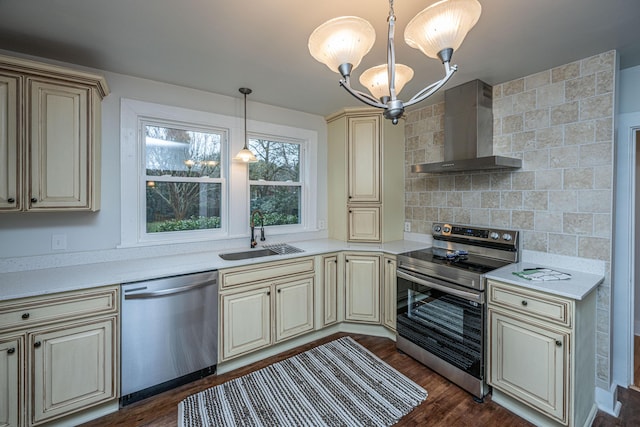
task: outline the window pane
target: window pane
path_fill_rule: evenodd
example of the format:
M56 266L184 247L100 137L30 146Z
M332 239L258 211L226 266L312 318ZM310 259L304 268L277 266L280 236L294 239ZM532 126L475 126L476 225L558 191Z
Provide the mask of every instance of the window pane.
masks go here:
M266 225L300 224L301 194L301 187L297 186L250 185L251 201L250 206L252 211L258 208L264 215Z
M195 131L159 126L145 125L146 175L151 176L157 176L168 175L182 177L200 177L205 176L213 178L220 178L220 158L222 133Z
M258 163L251 163L249 166L249 180L278 181L285 182L289 181L294 182L300 182L300 144L250 138L249 141L249 147L258 159Z
M221 183L174 182L146 181L146 213L147 233L164 232L220 228L221 190Z

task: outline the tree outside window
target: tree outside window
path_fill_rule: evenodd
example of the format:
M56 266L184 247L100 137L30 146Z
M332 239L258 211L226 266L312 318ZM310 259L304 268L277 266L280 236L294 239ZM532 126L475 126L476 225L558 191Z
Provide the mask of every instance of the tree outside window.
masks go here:
M146 233L170 232L221 228L222 179L221 174L221 144L226 135L223 131L197 130L148 123L143 126L145 141L145 157L146 173L144 177L144 184L146 188Z
M250 207L251 211L258 209L264 214L264 225L277 225L300 224L302 215L301 208L302 202L301 157L301 143L295 142L279 141L267 138L249 138L249 149L258 157L258 162L249 164L250 198Z

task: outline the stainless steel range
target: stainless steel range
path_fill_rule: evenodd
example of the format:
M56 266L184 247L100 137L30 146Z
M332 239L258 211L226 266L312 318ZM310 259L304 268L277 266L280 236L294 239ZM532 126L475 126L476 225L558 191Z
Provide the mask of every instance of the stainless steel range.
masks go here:
M520 239L518 231L476 227L445 223L434 223L432 229L433 247L401 254L397 258L397 348L439 373L469 392L479 401L489 392L484 377L485 369L484 335L486 327L485 316L485 273L520 260Z

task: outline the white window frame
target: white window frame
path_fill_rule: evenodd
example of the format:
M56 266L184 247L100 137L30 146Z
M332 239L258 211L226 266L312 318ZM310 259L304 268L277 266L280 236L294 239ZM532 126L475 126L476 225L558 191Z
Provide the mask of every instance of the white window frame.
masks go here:
M244 122L242 117L236 117L142 101L122 98L120 115L121 123L120 175L121 179L121 242L119 247L131 247L242 238L248 237L250 233L249 220L250 199L248 166L243 163L230 160L244 145ZM168 232L151 234L165 235L148 239L143 236L146 232L146 217L142 215L141 204L146 198L146 190L138 185L133 190L130 182L138 182L144 154L139 132L141 120L157 122L192 124L205 129L228 129L228 140L221 150L221 174L225 172L225 182L222 189L221 229L211 229L208 233ZM317 202L315 197L317 185L317 131L252 120L246 120L250 135L267 135L278 140L300 142L304 155L301 169L303 184L301 206L301 224L270 227L266 237L277 235L317 231Z
M308 203L304 203L310 199L307 193L309 192L307 183L308 175L306 170L308 166L307 157L307 145L304 140L299 140L289 137L285 137L277 135L272 135L260 134L249 132L249 139L259 139L292 144L298 144L300 152L300 173L299 180L294 184L288 182L252 180L249 179L249 209L250 207L250 186L255 185L300 187L301 191L300 198L300 210L299 214L300 224L285 224L281 225L265 226L265 229L269 230L269 234L279 234L299 231L301 227L306 228L305 219L307 215Z
M190 123L178 122L170 120L138 116L138 142L141 152L138 169L139 209L138 216L139 232L139 242L157 242L212 239L222 234L226 235L226 227L228 220L228 215L226 215L227 189L226 179L227 173L226 162L229 130L222 128ZM221 185L221 212L220 216L221 228L168 232L147 233L146 228L146 201L146 184L149 179L159 182L191 182L203 184L213 184L217 183ZM161 127L174 128L192 131L221 134L220 153L220 178L198 178L176 179L175 177L165 178L161 176L150 176L146 175L145 137L146 133L145 129L146 125Z

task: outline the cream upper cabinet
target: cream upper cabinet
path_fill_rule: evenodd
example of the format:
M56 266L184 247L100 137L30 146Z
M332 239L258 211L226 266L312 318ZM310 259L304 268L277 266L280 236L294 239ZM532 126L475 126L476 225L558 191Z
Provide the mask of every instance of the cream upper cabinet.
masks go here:
M348 213L348 228L349 232L348 241L380 241L380 236L381 210L380 206L356 206L350 205Z
M328 211L329 223L329 236L335 239L356 242L381 242L401 239L403 235L404 209L404 128L402 123L394 126L391 122L383 118L381 111L368 108L353 108L344 110L327 117L328 129L328 173L329 203Z
M380 300L381 256L361 253L345 253L345 320L380 324Z
M380 202L380 193L381 145L380 125L381 116L377 115L363 116L348 117L348 130L349 134L347 139L348 145L347 157L348 161L348 198L350 203L359 202Z
M4 129L0 134L0 210L17 210L21 204L21 195L19 186L21 182L20 178L22 173L21 162L22 151L21 150L18 118L20 93L22 86L22 78L18 75L4 72L0 70L0 129Z
M488 364L487 381L494 389L494 401L502 405L502 397L498 392L530 408L561 425L583 426L595 409L595 291L580 301L548 294L496 281L488 280Z
M0 137L0 162L4 166L0 182L0 211L60 211L77 210L94 211L100 208L101 99L108 94L108 87L102 76L27 60L0 55L0 119L9 131Z
M397 264L395 256L388 255L384 255L383 262L383 268L384 272L383 279L383 325L394 331L396 330L397 300L397 293L396 274Z
M0 426L40 425L100 404L116 401L118 396L119 355L118 314L118 285L101 288L0 302L0 330L4 331L0 339Z

